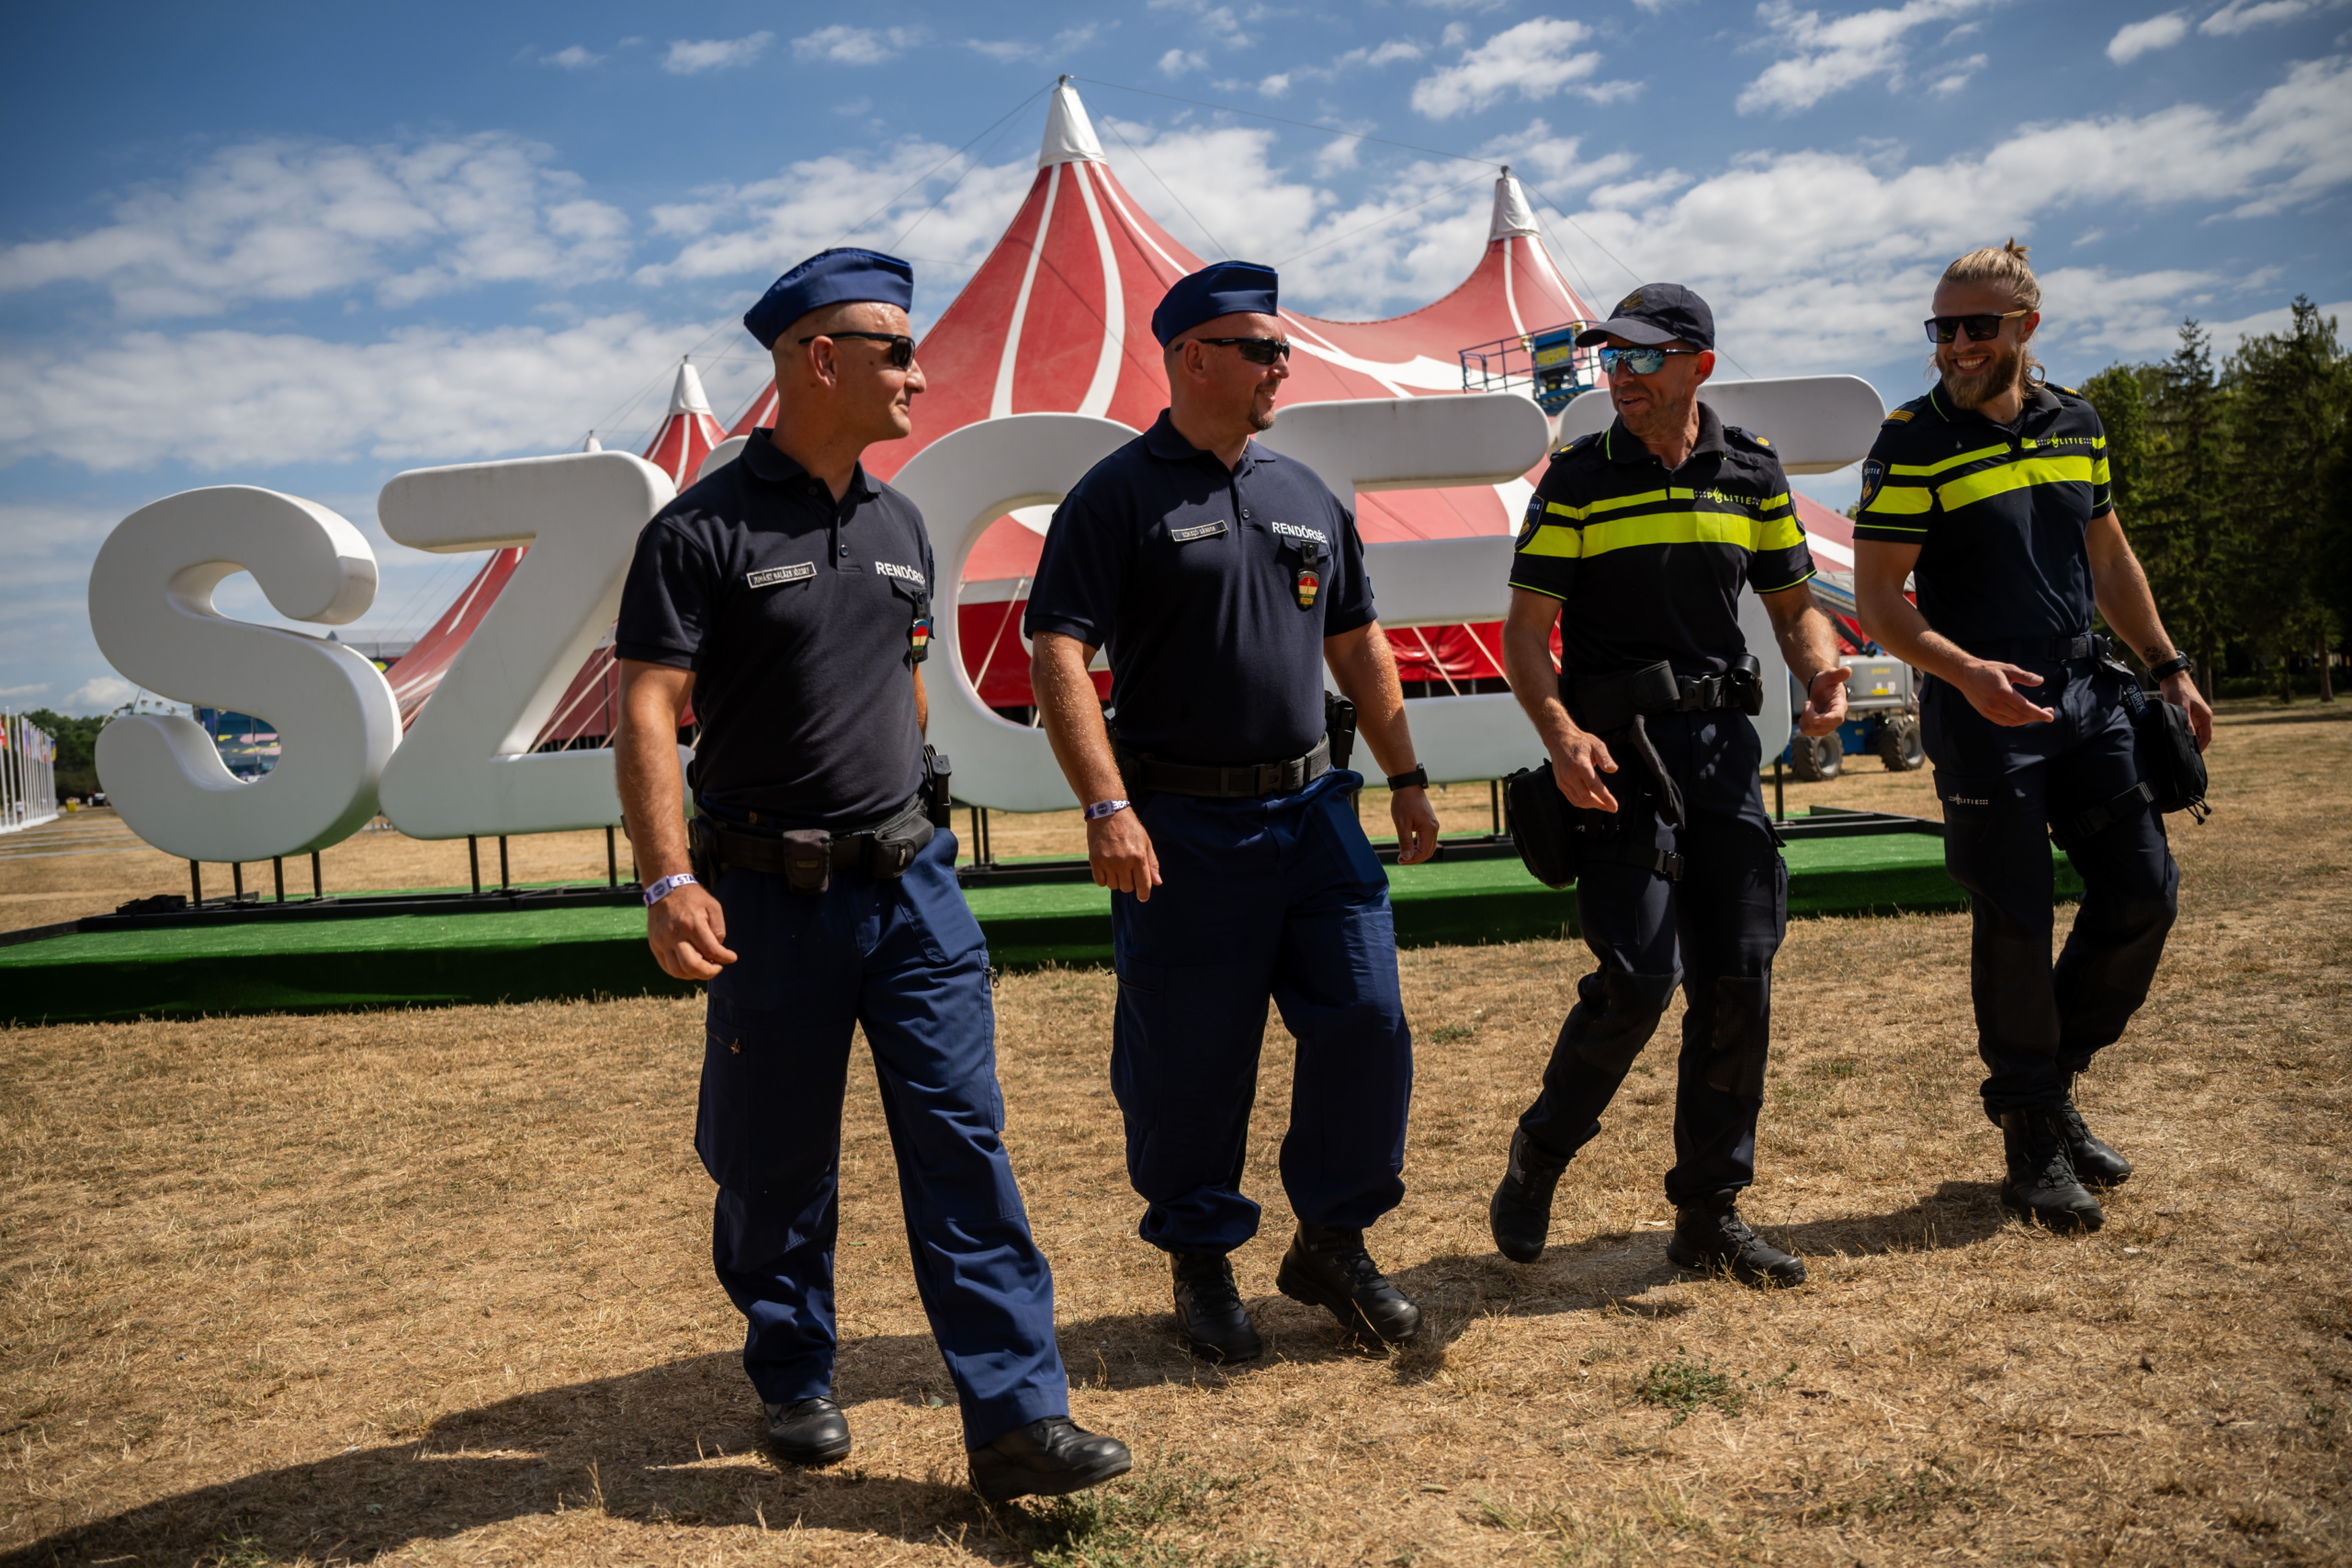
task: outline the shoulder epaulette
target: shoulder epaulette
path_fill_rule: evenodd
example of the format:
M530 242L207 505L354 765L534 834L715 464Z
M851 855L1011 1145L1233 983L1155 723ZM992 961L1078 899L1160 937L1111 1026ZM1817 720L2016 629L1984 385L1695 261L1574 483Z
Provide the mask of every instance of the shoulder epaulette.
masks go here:
M1907 423L1915 417L1916 411L1908 408L1899 408L1889 412L1883 422L1883 425L1896 425Z
M1570 453L1592 446L1600 440L1600 433L1591 433L1577 438L1555 451L1554 457L1563 457Z
M2079 398L2083 395L2075 389L2052 383L2045 382L2044 386L2053 393L2068 397Z
M1726 437L1739 444L1768 453L1771 451L1771 444L1768 438L1740 427L1725 424L1724 428Z

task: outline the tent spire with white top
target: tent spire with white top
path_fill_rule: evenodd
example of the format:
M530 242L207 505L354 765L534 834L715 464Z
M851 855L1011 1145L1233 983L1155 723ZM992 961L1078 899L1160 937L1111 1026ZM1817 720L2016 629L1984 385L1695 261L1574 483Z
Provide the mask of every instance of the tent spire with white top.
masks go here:
M1518 236L1535 237L1540 231L1531 207L1520 184L1511 174L1509 165L1504 165L1495 186L1489 242Z
M1062 74L1053 93L1038 160L1040 170L1056 164L1077 162L1107 163L1106 156L1069 74Z
M711 415L713 412L699 377L689 357L682 360L671 396L667 415L672 418L681 413Z

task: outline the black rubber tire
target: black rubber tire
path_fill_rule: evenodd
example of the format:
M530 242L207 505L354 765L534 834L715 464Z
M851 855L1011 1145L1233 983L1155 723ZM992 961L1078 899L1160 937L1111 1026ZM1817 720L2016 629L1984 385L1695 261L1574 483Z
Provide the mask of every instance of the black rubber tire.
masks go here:
M1789 774L1798 782L1815 783L1836 778L1842 770L1843 755L1842 743L1836 732L1817 739L1798 735L1792 739L1789 750Z
M1883 720L1873 736L1873 749L1887 772L1915 771L1926 763L1926 756L1919 720L1916 715L1901 714Z

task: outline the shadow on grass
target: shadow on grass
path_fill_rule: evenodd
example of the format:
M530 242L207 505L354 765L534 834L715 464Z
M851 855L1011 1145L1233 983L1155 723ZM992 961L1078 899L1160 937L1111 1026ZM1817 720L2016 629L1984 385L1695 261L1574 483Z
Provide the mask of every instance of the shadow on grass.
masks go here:
M507 1520L583 1510L656 1526L835 1529L910 1542L1003 1534L958 1476L936 1481L865 1474L855 1455L836 1469L809 1472L771 1460L758 1448L762 1416L734 1354L696 1357L618 1376L542 1391L437 1417L416 1438L269 1471L172 1495L56 1533L0 1557L0 1563L256 1562L296 1556L361 1561ZM899 1337L916 1341L938 1366L928 1337Z
M2341 722L2352 717L2352 706L2340 706L2332 711L2322 709L2317 711L2288 712L2256 715L2230 715L2227 721L2230 727Z

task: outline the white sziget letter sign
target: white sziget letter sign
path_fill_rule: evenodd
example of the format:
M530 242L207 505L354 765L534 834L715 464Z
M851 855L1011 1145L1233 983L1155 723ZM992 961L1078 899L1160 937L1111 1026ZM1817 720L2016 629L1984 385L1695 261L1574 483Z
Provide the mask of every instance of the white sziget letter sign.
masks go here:
M343 840L376 813L379 779L401 738L397 705L382 673L356 650L304 634L231 620L212 605L217 585L238 570L250 571L271 604L289 618L327 626L348 625L373 604L379 574L372 550L350 522L316 503L255 487L224 486L183 492L144 507L121 522L101 547L89 580L92 632L109 663L126 678L167 697L266 716L280 736L281 760L263 779L243 784L224 768L211 736L187 717L137 715L117 718L99 733L96 761L114 805L140 838L169 853L192 860L255 861L322 849Z

